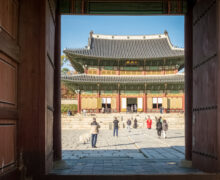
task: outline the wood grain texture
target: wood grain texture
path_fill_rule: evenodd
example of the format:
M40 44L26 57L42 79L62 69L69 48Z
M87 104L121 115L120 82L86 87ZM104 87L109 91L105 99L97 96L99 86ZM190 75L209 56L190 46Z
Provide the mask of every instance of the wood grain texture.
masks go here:
M1 86L0 91L0 108L3 107L15 107L16 109L17 103L17 64L11 59L4 55L5 54L0 53L0 82Z
M58 11L59 11L58 6L56 10L56 14L55 21L56 19L55 26L55 44L54 67L55 65L54 73L55 71L54 78L54 113L53 132L53 144L54 156L54 160L61 160L62 158L62 151L61 132L61 100L60 102L61 96L61 51L61 16Z
M0 52L1 52L12 58L13 60L19 63L20 62L19 51L20 49L17 43L17 41L16 41L9 36L11 35L8 35L5 31L0 28Z
M217 34L217 9L216 1L208 1L202 0L197 2L194 8L193 13L193 82L193 117L193 121L192 125L193 127L192 154L192 158L193 166L207 172L214 172L218 171L218 164L220 161L218 153L218 148L217 144L218 140L217 135L218 130L217 127L218 118L217 113L218 100L217 83L218 77L217 73L218 71L217 44L218 44L216 36Z
M20 79L18 89L19 87L19 119L20 121L18 125L19 129L19 151L23 153L24 161L27 168L27 172L33 176L45 173L45 131L46 133L45 125L46 111L47 107L45 102L46 96L46 85L45 81L46 77L46 58L47 54L46 49L46 4L45 0L19 0L20 4L19 39L19 44L21 48L21 63L19 67L19 77Z
M20 14L21 18L19 26L20 27L19 42L21 49L21 63L19 73L19 77L23 80L19 82L19 104L21 108L19 112L19 119L23 119L19 124L19 147L24 155L25 166L28 167L28 172L34 176L38 176L43 174L47 174L51 169L53 164L53 114L54 106L53 108L54 76L54 50L55 26L53 16L53 5L47 1L43 0L37 1L31 0L20 0L21 6ZM26 21L26 19L30 19L30 21ZM35 137L35 141L33 141L33 137Z
M15 164L16 142L16 126L14 125L5 124L1 124L1 121L0 124L0 145L1 143L0 150L0 161L1 167L3 164L3 168L5 168L10 165L15 165L14 162Z
M12 0L0 0L0 5L1 3L0 10L0 27L4 29L13 39L17 39L18 20L18 1Z
M47 173L51 170L53 162L53 126L54 98L54 70L55 68L54 63L55 33L55 5L53 0L47 0L46 3L46 49L47 53L46 64L46 97L46 101L47 107L46 112L45 127L46 131L45 138L46 138L45 143L45 154L46 158L45 167Z

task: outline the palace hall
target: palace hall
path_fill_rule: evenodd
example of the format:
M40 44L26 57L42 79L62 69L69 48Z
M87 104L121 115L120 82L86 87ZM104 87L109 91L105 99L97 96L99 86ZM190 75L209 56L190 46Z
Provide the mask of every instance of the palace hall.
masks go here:
M78 114L85 110L92 113L107 112L158 112L162 109L166 113L175 112L184 112L184 73L179 72L184 66L184 49L172 45L167 30L164 34L146 35L110 35L96 34L91 31L88 40L88 44L85 48L79 49L65 49L64 53L77 73L72 75L62 74L62 80L65 85L77 93L78 105Z

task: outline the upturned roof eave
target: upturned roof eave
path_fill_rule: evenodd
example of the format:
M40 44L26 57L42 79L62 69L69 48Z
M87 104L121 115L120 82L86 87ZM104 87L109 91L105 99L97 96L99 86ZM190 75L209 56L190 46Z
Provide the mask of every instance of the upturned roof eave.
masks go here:
M67 50L62 51L66 54L67 53L72 56L75 56L77 58L82 58L95 59L99 60L97 59L101 60L99 59L108 60L153 60L168 59L183 58L184 60L184 54L179 56L174 56L158 57L142 58L129 57L125 58L117 57L107 57L91 56L81 54L73 53L74 52Z
M72 79L71 77L65 76L65 78L61 77L62 81L66 81L70 82L83 84L84 83L88 83L95 84L93 83L110 84L144 84L142 83L150 84L167 83L184 83L184 73L183 75L179 75L178 74L179 78L175 77L172 79L148 79L140 81L138 81L138 76L137 79L136 77L137 81L134 81L134 79L129 81L130 80L126 80L122 79L125 77L121 77L121 81L119 80L113 80L109 79L109 81L95 80L89 80L83 79L85 80Z

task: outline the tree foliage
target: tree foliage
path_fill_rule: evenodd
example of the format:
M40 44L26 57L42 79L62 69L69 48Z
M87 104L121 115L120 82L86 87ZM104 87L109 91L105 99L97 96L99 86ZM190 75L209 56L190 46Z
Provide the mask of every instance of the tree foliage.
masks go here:
M68 110L72 111L72 113L76 113L77 111L77 105L75 104L62 104L61 107L61 113L67 113Z
M61 72L62 70L62 73L67 74L65 73L69 72L69 69L67 68L62 68Z
M61 68L68 60L65 54L61 55Z

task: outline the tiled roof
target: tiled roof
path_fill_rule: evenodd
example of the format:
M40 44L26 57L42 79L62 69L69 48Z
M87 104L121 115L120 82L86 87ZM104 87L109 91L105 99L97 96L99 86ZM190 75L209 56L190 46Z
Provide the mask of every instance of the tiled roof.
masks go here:
M89 43L88 48L82 49L67 49L63 52L67 53L82 56L92 57L107 58L130 59L149 59L171 57L179 57L184 56L184 49L180 48L176 48L171 45L167 32L166 34L146 36L122 36L102 35L92 34L89 39Z
M78 74L70 76L71 75L62 75L61 78L63 80L69 81L77 83L79 82L80 83L126 83L130 84L141 83L183 83L184 81L184 74L166 75L146 75L148 76L140 75L131 76L123 75L119 76L119 75L95 75L79 74Z

